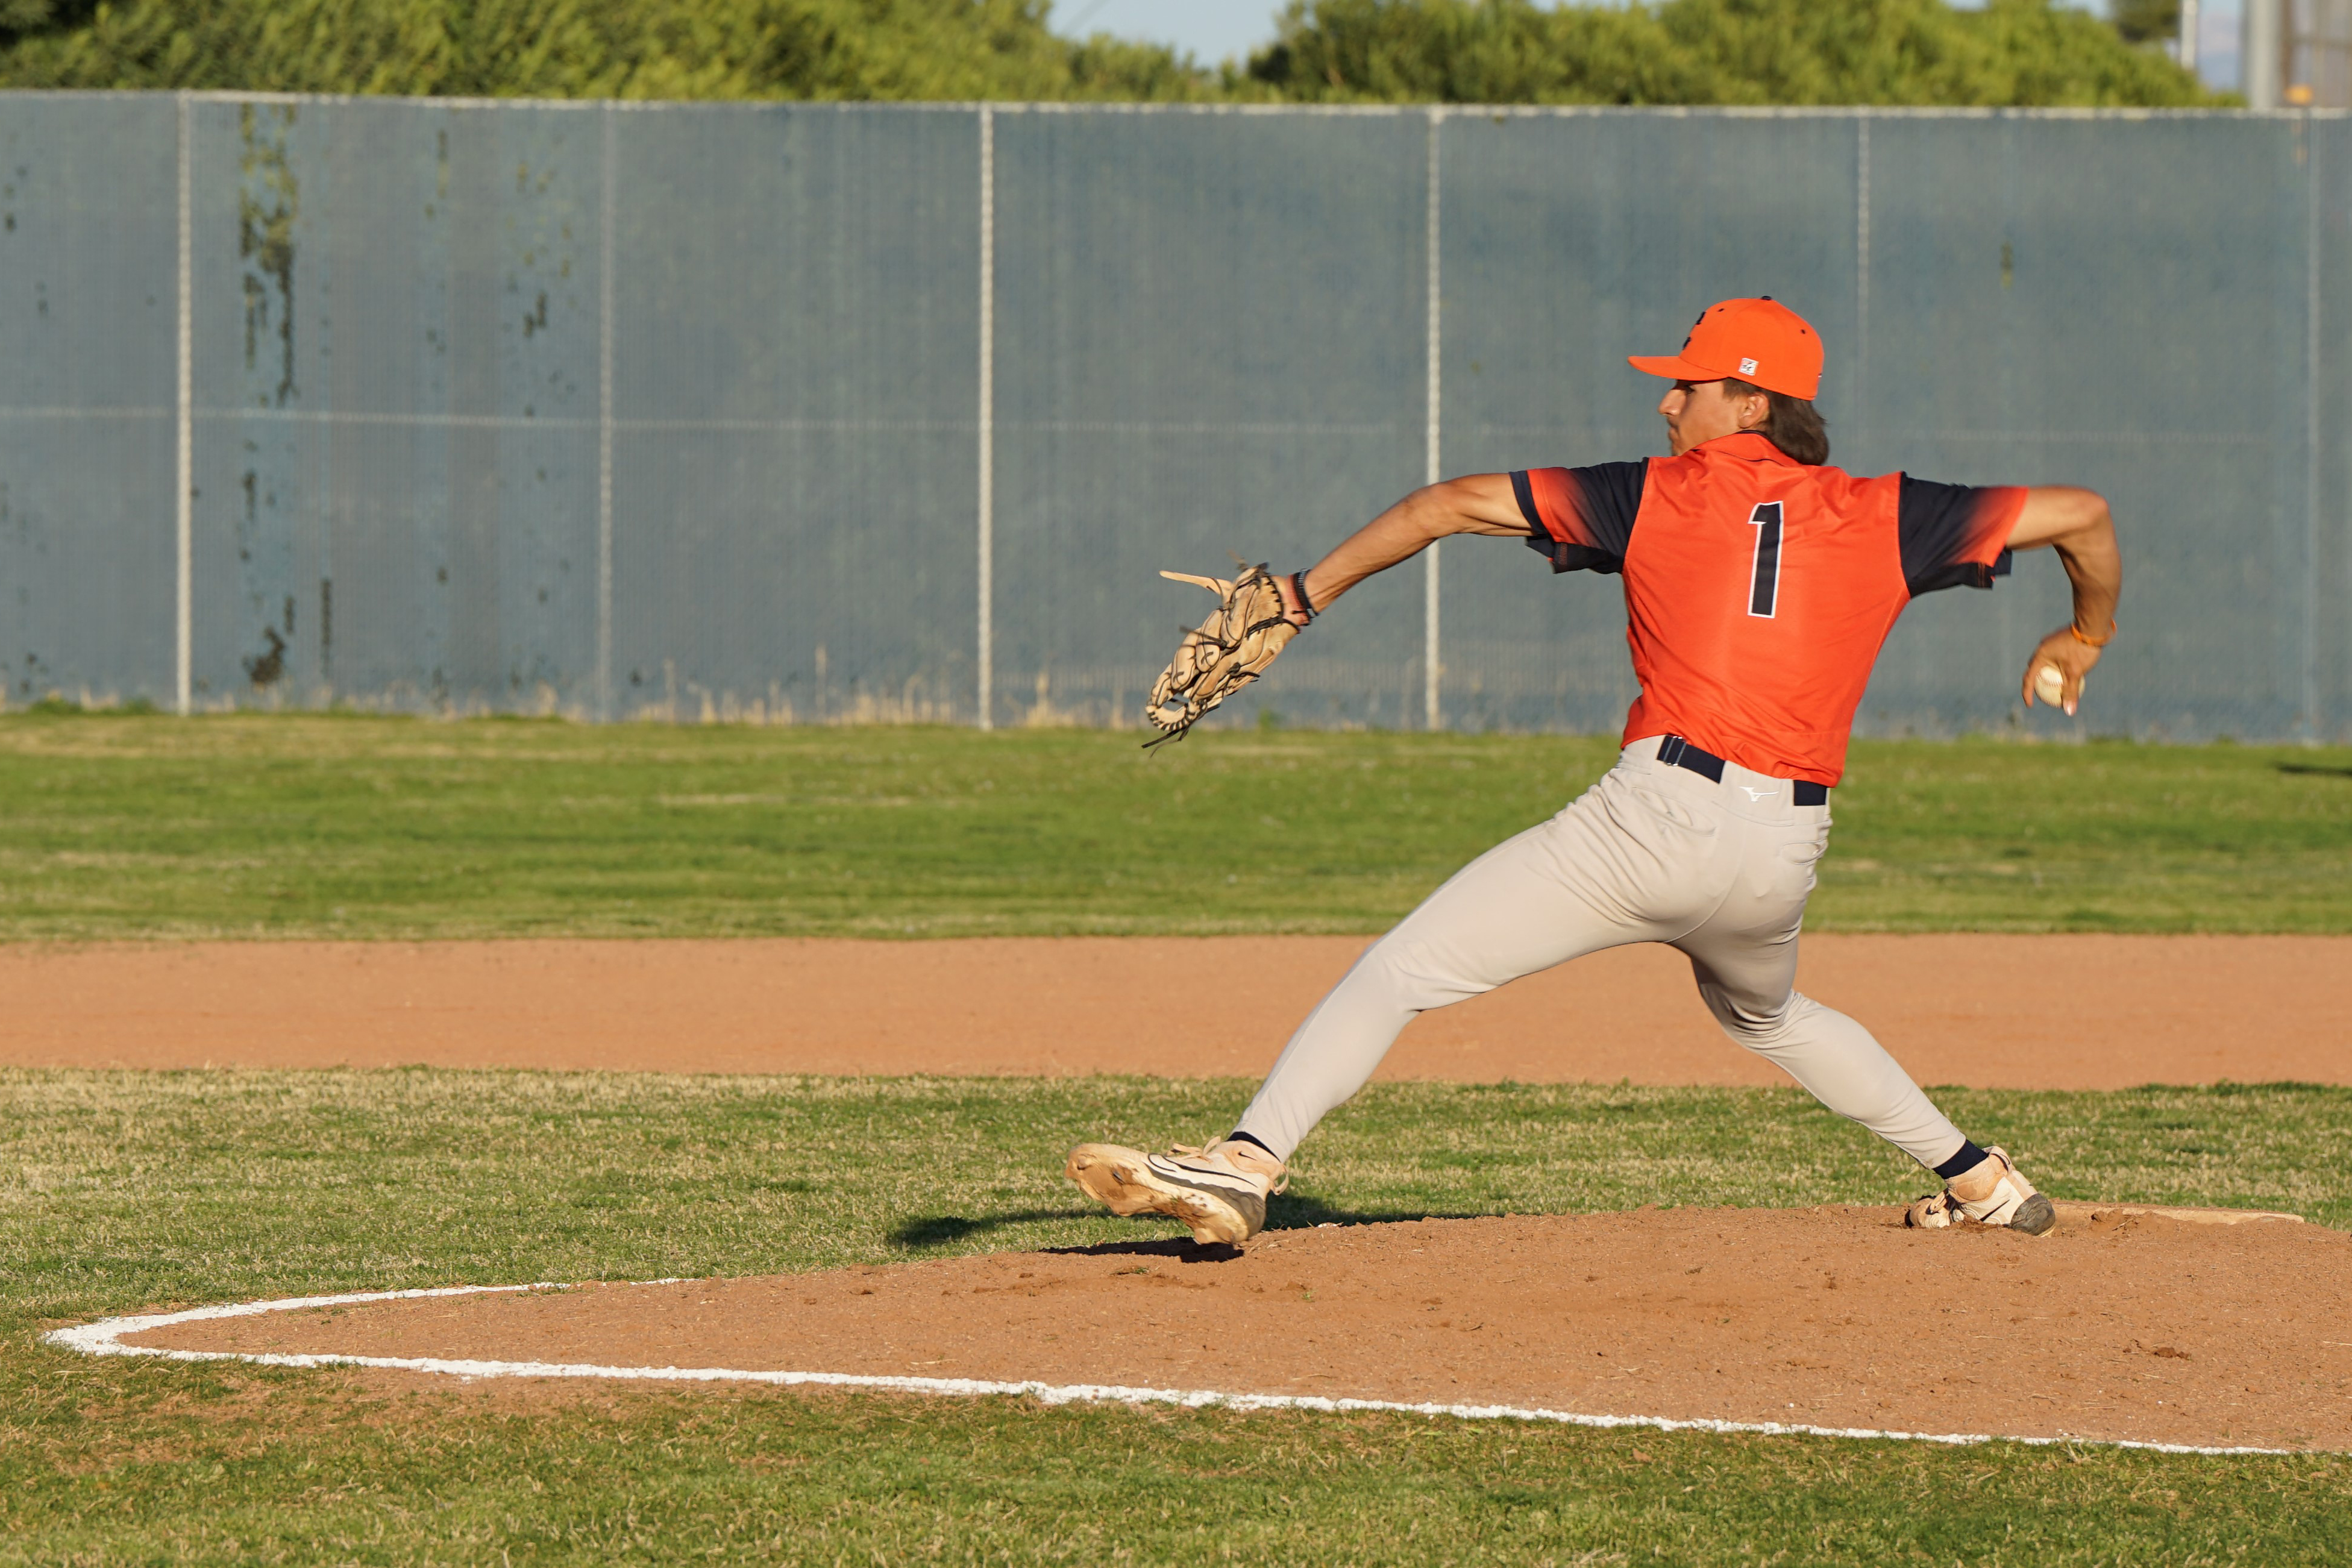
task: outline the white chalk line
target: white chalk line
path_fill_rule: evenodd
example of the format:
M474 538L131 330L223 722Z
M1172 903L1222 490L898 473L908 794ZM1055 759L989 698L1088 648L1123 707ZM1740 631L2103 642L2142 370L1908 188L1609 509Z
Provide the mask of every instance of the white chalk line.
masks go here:
M204 1351L124 1344L123 1337L184 1323L373 1302L572 1289L557 1282L453 1287L314 1296L111 1318L46 1332L45 1342L86 1354L145 1357L184 1362L231 1361L294 1368L356 1366L478 1378L521 1377L835 1387L948 1395L1029 1397L1048 1405L1109 1403L1253 1411L1296 1410L1326 1413L1384 1413L1475 1420L1510 1420L1597 1428L1900 1441L1961 1447L2002 1443L2038 1447L2098 1447L2173 1455L2292 1457L2318 1451L2245 1446L2202 1446L2125 1439L1921 1432L1783 1423L1594 1414L1506 1405L1400 1402L1360 1398L875 1374L473 1360L445 1358ZM676 1278L625 1282L643 1286L688 1283Z

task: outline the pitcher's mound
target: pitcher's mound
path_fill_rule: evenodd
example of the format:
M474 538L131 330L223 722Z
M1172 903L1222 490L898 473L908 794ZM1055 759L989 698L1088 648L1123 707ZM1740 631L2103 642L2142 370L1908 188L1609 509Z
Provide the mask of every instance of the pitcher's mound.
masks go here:
M2347 1449L2352 1438L2352 1237L2301 1224L2194 1225L2139 1213L2067 1205L2059 1229L2039 1239L1985 1228L1906 1232L1895 1209L1699 1210L1401 1223L1273 1233L1239 1255L1168 1240L1067 1252L1006 1254L793 1276L412 1300L181 1324L125 1342L187 1349L860 1373L1509 1405L1573 1412L1948 1433Z

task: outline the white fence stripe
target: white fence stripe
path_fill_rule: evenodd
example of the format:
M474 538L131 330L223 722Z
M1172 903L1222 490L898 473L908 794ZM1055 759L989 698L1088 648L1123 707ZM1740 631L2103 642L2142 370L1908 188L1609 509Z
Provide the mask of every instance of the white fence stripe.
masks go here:
M1436 484L1442 478L1441 159L1444 109L1433 106L1427 111L1427 160L1425 202L1426 246L1426 375L1425 484ZM1433 731L1442 728L1441 546L1433 542L1425 552L1424 603L1424 727Z
M1183 102L896 100L825 101L627 100L403 96L206 89L187 92L189 100L205 104L322 106L400 104L462 111L501 110L520 108L560 112L614 111L635 113L689 111L714 115L968 113L983 108L997 113L1323 119L1390 118L1423 112L1423 106ZM2329 109L2246 110L2150 108L1771 105L1460 104L1452 110L1489 119L1689 118L1801 120L1863 118L1907 121L2014 119L2034 121L2279 121L2305 118L2325 121L2352 118L2352 110ZM116 101L139 99L143 94L110 89L12 90L13 100Z
M595 675L597 716L608 720L613 717L614 501L614 440L615 430L615 279L617 178L617 118L607 110L602 123L602 181L599 247L599 370Z
M978 426L976 609L976 695L978 728L992 730L993 422L994 274L994 170L993 109L984 106L979 110L979 299L977 412Z
M1856 406L1867 406L1870 325L1870 277L1872 259L1871 209L1871 159L1870 120L1857 119L1855 234L1856 295L1856 349L1851 363L1854 365Z
M194 493L193 364L193 264L192 104L189 95L182 92L177 100L176 331L176 489L174 509L175 560L175 711L184 717L191 713L193 673L193 519Z
M2326 226L2320 142L2306 125L2301 130L2307 183L2304 216L2306 227L2305 371L2305 531L2302 579L2302 644L2299 649L2300 740L2320 741L2326 732L2321 695L2319 635L2324 527L2321 470L2323 386L2323 243Z

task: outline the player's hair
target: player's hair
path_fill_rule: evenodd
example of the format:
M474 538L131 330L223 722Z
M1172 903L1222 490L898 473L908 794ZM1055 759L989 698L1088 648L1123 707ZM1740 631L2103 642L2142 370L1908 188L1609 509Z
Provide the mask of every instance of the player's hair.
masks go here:
M1726 379L1725 394L1731 398L1761 392L1769 401L1769 413L1760 431L1788 456L1802 465L1818 466L1827 463L1831 448L1825 421L1811 402L1758 387L1735 379Z

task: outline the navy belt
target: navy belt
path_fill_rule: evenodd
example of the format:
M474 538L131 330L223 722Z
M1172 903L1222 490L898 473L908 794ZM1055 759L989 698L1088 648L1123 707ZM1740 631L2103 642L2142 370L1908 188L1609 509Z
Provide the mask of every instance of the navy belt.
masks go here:
M1685 769L1720 784L1727 764L1724 759L1699 747L1679 735L1668 734L1662 741L1657 755L1662 763ZM1828 802L1829 787L1814 781L1792 780L1793 804L1800 806L1825 805Z

